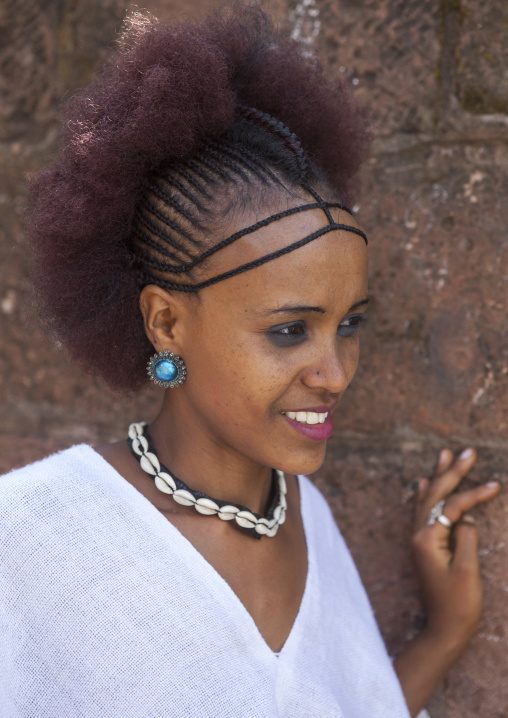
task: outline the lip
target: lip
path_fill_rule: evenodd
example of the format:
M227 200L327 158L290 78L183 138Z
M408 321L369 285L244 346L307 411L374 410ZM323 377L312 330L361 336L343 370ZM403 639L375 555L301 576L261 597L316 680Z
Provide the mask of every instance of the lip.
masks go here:
M303 411L317 413L328 413L324 423L311 425L302 423L289 418L285 412L282 416L292 428L300 434L315 441L325 441L331 436L333 429L333 422L331 414L338 402L333 404L303 409L292 409L288 411Z
M324 422L325 423L311 425L302 423L289 418L284 414L284 418L292 428L302 435L315 441L323 441L329 438L333 429L333 421L330 413L329 412ZM325 413L324 411L319 412L314 409L310 409L307 411L315 411L315 413Z

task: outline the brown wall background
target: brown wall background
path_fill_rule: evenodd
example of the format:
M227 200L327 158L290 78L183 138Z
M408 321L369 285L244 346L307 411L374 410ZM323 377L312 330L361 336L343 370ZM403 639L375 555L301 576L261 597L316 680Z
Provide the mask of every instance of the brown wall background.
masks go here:
M495 504L475 511L481 532L481 551L485 590L485 613L478 635L429 708L432 718L508 717L508 481L507 477L508 441L508 181L508 4L501 0L282 0L270 10L296 39L322 55L333 73L346 76L354 91L372 110L375 134L373 157L365 168L358 217L370 236L372 305L369 324L363 336L363 355L359 373L343 404L325 466L315 478L330 501L357 562L390 650L396 652L418 632L424 618L408 551L414 479L431 473L437 451L446 445L455 450L471 444L479 450L479 463L466 483L470 485L494 478L504 480L505 489ZM160 398L149 386L141 396L125 399L114 394L98 380L82 374L38 330L31 306L28 260L23 241L23 209L26 173L40 169L57 146L56 114L61 98L84 84L101 64L118 33L126 5L117 0L0 0L0 472L73 444L123 438L129 421L152 418ZM199 18L212 6L203 0L151 0L144 5L163 18Z

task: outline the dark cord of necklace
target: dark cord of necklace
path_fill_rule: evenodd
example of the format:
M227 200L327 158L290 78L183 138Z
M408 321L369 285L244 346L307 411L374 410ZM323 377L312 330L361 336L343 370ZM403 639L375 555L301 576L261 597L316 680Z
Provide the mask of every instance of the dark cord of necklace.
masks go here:
M179 489L185 490L191 493L195 499L204 498L212 500L220 507L228 505L237 507L241 511L250 511L257 519L264 518L246 506L229 501L222 500L211 497L203 492L192 489L163 464L159 460L161 470L171 475ZM270 521L273 517L274 511L279 502L280 496L280 492L276 472L272 468L272 474L271 499L268 511L265 518ZM153 447L149 433L145 426L144 435L148 443L148 450L158 458L157 454ZM139 463L140 457L133 449L133 440L129 437L127 441L132 454ZM246 528L242 529L259 540L262 536L255 529Z

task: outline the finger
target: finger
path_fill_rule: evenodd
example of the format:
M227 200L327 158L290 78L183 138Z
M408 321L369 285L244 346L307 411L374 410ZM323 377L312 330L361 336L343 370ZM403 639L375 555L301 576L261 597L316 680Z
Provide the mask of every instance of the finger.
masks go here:
M418 480L416 499L417 506L422 504L427 494L430 484L430 480L426 478L422 478Z
M479 572L478 543L478 532L474 520L471 516L466 515L456 524L454 533L455 539L455 548L452 566L458 569L468 569L474 572Z
M464 512L469 510L480 503L491 500L499 492L500 486L498 482L489 482L489 483L468 491L461 492L453 495L447 499L443 511L443 515L453 523L458 522ZM447 531L449 529L438 521L433 526L439 526Z
M428 494L429 503L433 505L454 491L461 481L464 476L470 471L476 460L476 452L471 448L467 448L460 455L446 471L439 476L435 478L430 487Z
M425 502L430 483L429 479L425 478L418 479L413 520L414 526L414 530L417 531L425 525L428 513L424 507Z
M451 450L446 448L441 451L438 457L438 461L436 467L434 475L436 477L441 475L450 468L454 460L454 456Z

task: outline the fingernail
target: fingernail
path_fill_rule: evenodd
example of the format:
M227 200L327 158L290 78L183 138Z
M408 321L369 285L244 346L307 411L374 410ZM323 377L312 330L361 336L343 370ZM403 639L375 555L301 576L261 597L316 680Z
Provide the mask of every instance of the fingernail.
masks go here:
M469 524L473 525L476 525L476 521L475 520L472 516L468 515L463 515L460 522Z
M473 449L469 448L465 450L460 454L460 459L462 459L462 460L470 458L473 454Z
M486 484L487 487L492 488L496 488L500 485L499 482L495 481L491 481Z
M425 479L420 479L418 483L418 487L421 492L427 485L427 480Z

